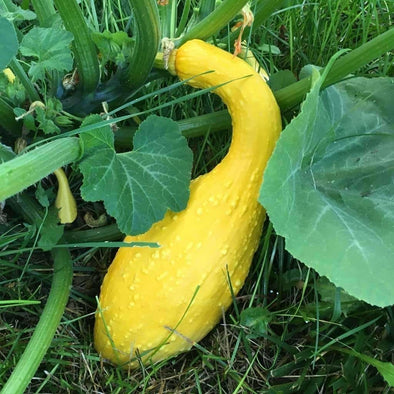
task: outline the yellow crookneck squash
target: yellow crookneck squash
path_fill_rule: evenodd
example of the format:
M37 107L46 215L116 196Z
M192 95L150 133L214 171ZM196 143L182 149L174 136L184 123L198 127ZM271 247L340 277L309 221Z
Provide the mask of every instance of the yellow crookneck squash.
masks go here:
M193 180L190 186L190 197L186 209L178 213L169 212L146 233L136 236L127 236L124 242L141 241L159 243L159 248L140 247L120 248L105 277L101 289L94 334L95 346L102 357L127 367L137 367L136 354L145 362L153 362L164 359L190 349L194 343L199 341L220 321L223 312L232 302L231 290L236 295L241 288L247 275L261 235L265 212L257 200L264 170L281 130L281 121L279 109L272 93L264 80L244 61L223 50L199 40L190 40L172 53L170 60L177 76L182 80L193 78L187 83L197 88L205 88L222 85L214 90L227 106L232 118L233 132L232 141L228 154L212 171Z

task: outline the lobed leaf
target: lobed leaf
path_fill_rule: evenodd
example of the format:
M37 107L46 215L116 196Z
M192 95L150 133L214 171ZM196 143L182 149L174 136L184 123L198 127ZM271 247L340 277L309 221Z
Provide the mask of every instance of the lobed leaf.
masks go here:
M297 258L352 295L371 304L383 306L394 304L394 290L391 279L394 275L394 114L391 107L394 100L393 87L394 80L389 78L354 78L330 87L319 94L321 80L316 84L306 99L300 113L283 132L265 172L260 199L267 211L277 233L285 237L287 250Z
M117 219L119 229L125 233L134 235L146 232L153 223L163 218L167 210L179 211L186 207L189 195L189 186L192 162L192 154L187 145L186 139L182 136L177 123L169 119L153 115L147 118L140 126L134 137L134 150L126 153L116 153L114 146L114 136L109 126L99 127L91 131L82 133L81 138L85 155L79 165L85 179L81 188L82 197L88 201L94 201L103 200L108 213ZM98 116L91 116L83 125L94 123L102 119Z
M37 59L31 62L31 66L29 70L29 74L33 81L44 79L46 71L69 71L73 65L73 61L70 48L71 41L73 40L73 35L69 31L52 28L48 28L34 27L24 36L20 46L20 50L23 55Z
M16 54L18 50L18 42L15 30L13 24L7 19L3 17L0 17L0 32L1 36L0 45L0 71L7 67L11 60Z

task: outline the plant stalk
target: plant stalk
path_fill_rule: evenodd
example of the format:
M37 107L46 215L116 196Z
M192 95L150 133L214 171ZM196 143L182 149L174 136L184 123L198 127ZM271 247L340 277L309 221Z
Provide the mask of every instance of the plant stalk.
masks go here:
M13 72L18 78L21 82L26 91L30 101L32 102L36 101L40 101L41 99L37 91L25 71L16 58L13 58L10 63L10 67Z
M81 243L96 242L115 241L124 238L124 234L121 232L116 224L112 224L101 227L84 230L72 231L65 231L63 238L68 244Z
M153 66L154 60L158 50L160 42L159 14L155 0L148 0L144 1L138 0L129 0L133 10L135 26L135 46L128 66L125 72L124 80L129 88L137 88L145 82Z
M332 66L323 84L323 88L333 84L339 81L372 61L388 52L394 48L394 28L393 28L381 34L355 49L339 58ZM275 96L282 111L288 110L302 102L305 96L311 87L311 78L308 77L275 92Z
M74 37L73 44L74 54L82 91L86 94L95 91L100 79L99 65L95 46L85 19L79 5L76 0L54 0L54 3L63 21L65 28L72 33Z
M67 248L60 248L53 251L54 266L54 270L51 287L47 302L43 310L41 317L27 346L11 375L0 393L3 394L10 394L23 393L29 384L43 359L52 341L65 309L69 297L73 273L71 256Z
M31 0L33 7L35 13L36 13L38 21L41 27L50 27L53 21L52 18L56 13L52 0Z
M200 22L195 25L183 36L177 41L177 47L189 40L197 38L202 40L206 40L216 33L228 23L239 13L242 8L247 2L247 0L224 0L214 11Z
M203 136L208 133L212 133L222 131L231 127L231 117L227 110L223 110L201 115L177 121L177 123L182 134L187 138L191 138ZM129 149L131 148L134 135L137 130L137 127L129 127L125 126L118 129L115 134L115 147L122 149Z
M68 137L52 141L41 146L4 163L0 165L0 177L2 184L0 191L0 202L18 193L47 176L57 169L76 160L81 154L79 139L75 137Z
M178 37L182 34L187 24L189 16L189 13L191 5L191 0L185 0L183 7L182 15L181 15L179 23L175 33L175 36Z

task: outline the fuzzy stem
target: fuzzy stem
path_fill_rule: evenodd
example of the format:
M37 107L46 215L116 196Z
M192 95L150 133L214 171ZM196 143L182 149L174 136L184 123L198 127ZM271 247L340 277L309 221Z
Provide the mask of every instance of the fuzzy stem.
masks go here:
M76 160L81 154L79 139L75 137L68 137L52 141L41 146L4 163L0 165L0 177L2 184L0 191L0 202L32 185L53 172L60 167Z
M52 0L31 0L33 7L35 13L36 13L38 21L41 27L49 27L51 26L51 22L53 22L51 19L56 13Z
M13 72L18 78L21 82L24 87L31 102L38 101L42 100L41 99L38 93L33 84L27 75L25 71L18 61L14 58L13 58L10 63L10 67Z
M148 0L144 1L138 0L129 0L132 7L136 26L135 45L130 62L125 72L125 83L131 88L135 88L141 86L146 80L152 68L156 54L158 50L160 42L159 21L158 9L155 0Z
M67 248L60 248L53 251L54 265L54 270L51 287L47 302L44 308L39 321L31 338L26 348L11 375L2 390L0 394L8 394L23 393L27 387L38 368L50 345L65 309L69 297L73 273L71 257Z
M58 10L66 29L72 33L74 37L73 44L75 58L79 76L81 81L80 84L84 93L91 93L95 90L99 82L100 73L99 72L99 65L95 46L91 38L91 35L82 12L76 0L54 0L55 5Z
M247 0L225 0L209 15L190 29L185 35L181 37L177 43L177 45L181 45L189 40L196 38L203 40L206 40L213 35L229 22L240 12L242 8L247 2Z
M110 241L116 241L120 239L124 238L125 235L121 232L116 224L111 224L102 227L94 228L86 230L72 231L66 231L63 238L66 242L71 244L76 243L101 242Z

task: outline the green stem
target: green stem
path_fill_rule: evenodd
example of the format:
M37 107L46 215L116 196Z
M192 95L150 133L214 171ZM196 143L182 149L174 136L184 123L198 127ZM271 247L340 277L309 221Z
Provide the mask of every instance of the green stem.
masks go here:
M222 28L228 23L237 15L248 0L224 0L212 13L205 18L190 29L185 35L181 37L177 43L177 45L181 45L187 41L196 38L203 40L207 40L209 38Z
M156 54L158 50L160 42L159 17L157 6L155 0L148 0L144 1L138 0L129 0L133 11L136 28L135 37L135 46L128 66L125 72L125 83L131 88L136 88L142 85L146 80L152 68Z
M51 288L46 305L43 310L41 317L27 346L11 375L2 390L0 394L8 394L23 393L29 384L43 359L52 341L65 309L70 293L72 278L72 261L68 249L64 248L60 248L53 251L54 265L54 270Z
M38 21L41 27L50 27L53 21L53 17L56 13L52 0L31 0L33 7L35 13L36 13Z
M72 231L66 231L63 237L66 242L71 244L78 243L97 242L112 241L116 241L123 238L124 234L119 230L117 224L111 224L105 226L86 230Z
M66 243L71 244L93 242L115 241L123 238L124 234L119 230L117 224L112 224L101 227L84 230L69 230L64 232L63 239ZM7 205L9 205L13 211L22 216L25 221L31 224L41 224L44 219L44 211L37 201L26 192L22 192L17 195L12 197L7 200Z
M17 157L0 165L0 178L2 183L0 191L0 202L20 192L48 175L60 167L76 160L81 154L79 139L75 137L68 137L52 141Z
M66 29L72 33L74 37L73 46L76 63L80 80L80 85L84 93L91 93L95 90L99 82L100 73L99 70L99 65L95 45L91 38L91 35L82 12L76 0L54 0L55 5L58 10Z
M206 135L208 132L211 133L222 131L231 127L231 117L227 110L224 110L201 115L177 121L180 130L183 135L188 138L192 138ZM134 135L137 130L137 127L129 127L125 126L118 129L115 134L115 144L117 148L125 149L129 149L131 148Z
M204 19L211 14L214 10L216 1L214 0L201 0L198 15L198 20L200 21Z
M371 40L341 57L334 63L322 87L326 87L339 81L372 61L388 52L394 48L394 27ZM311 77L301 80L285 88L279 90L275 92L275 96L282 111L288 110L302 102L305 96L310 89L311 85Z
M160 28L161 35L162 37L173 38L173 32L171 28L172 24L171 18L172 12L172 5L170 4L175 4L176 6L176 2L172 2L164 5L158 5L158 12L159 16Z
M191 4L191 0L185 0L181 17L177 28L175 33L175 37L179 37L183 32L186 26L188 21L190 8Z
M36 223L41 224L44 218L43 208L31 197L26 193L20 193L12 197L7 200L7 205L11 206L12 209L22 215L24 220L31 224ZM2 149L0 152L0 163L6 162L16 157L15 152Z
M13 72L18 78L21 82L24 87L31 102L36 101L40 101L41 99L37 91L25 71L16 58L13 58L10 63L10 67Z
M17 121L15 119L15 115L11 106L5 101L0 97L0 128L3 128L15 136L20 136L20 132L21 128Z
M13 196L7 200L7 205L9 205L12 210L20 214L27 223L39 225L43 222L44 218L44 213L43 208L39 205L37 201L28 194L24 192L17 195Z

